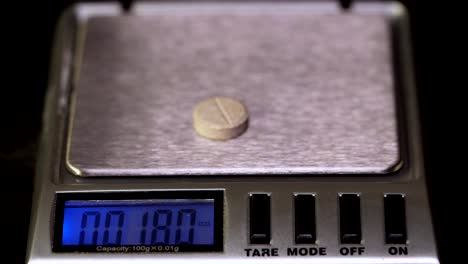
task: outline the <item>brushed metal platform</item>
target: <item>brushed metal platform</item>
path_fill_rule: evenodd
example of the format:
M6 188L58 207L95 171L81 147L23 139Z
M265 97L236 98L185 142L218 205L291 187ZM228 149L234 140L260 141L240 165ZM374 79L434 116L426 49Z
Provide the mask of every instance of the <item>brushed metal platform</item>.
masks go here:
M121 176L246 174L381 174L395 170L401 165L395 104L390 27L392 16L387 9L357 8L348 14L329 6L322 10L305 5L269 6L263 8L199 4L195 6L185 5L137 11L125 16L91 16L82 26L80 74L75 86L68 141L67 168L77 176ZM212 141L199 137L192 127L192 112L195 105L206 97L222 95L236 98L244 102L250 113L249 129L240 138L224 142Z

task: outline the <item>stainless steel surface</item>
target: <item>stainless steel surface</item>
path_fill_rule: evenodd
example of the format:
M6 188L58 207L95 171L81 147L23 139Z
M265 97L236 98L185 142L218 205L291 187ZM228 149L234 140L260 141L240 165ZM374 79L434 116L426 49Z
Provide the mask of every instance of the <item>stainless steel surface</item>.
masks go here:
M112 12L116 11L117 4L90 4L80 5L70 10L63 18L57 32L57 38L48 94L36 178L27 262L31 264L108 263L166 263L181 264L242 263L256 264L265 263L291 264L295 263L364 264L437 264L438 261L426 191L415 90L413 85L406 14L401 6L392 4L361 4L372 9L392 8L396 11L392 27L395 31L394 48L401 64L396 68L401 79L402 96L399 104L406 115L402 121L406 129L403 133L407 138L405 147L409 163L394 176L356 177L297 177L293 175L229 177L122 177L115 178L97 177L76 177L62 167L65 155L65 136L71 79L76 73L71 63L76 61L75 47L77 31L75 14ZM219 253L163 254L75 253L53 253L51 247L53 228L55 194L59 192L114 192L170 190L171 189L225 189L225 205L224 230L225 242L224 251ZM317 245L306 245L305 247L327 247L327 256L288 257L285 253L287 247L300 247L293 244L292 201L294 193L315 193L317 201ZM339 252L340 246L338 235L338 194L345 192L361 194L364 255L360 256L342 256ZM409 255L392 256L387 253L391 245L385 245L383 234L383 197L384 193L402 193L406 195ZM249 192L267 192L272 194L272 246L258 246L248 245L247 214L248 196ZM280 257L246 258L244 248L278 248ZM308 7L316 7L315 12L334 9L334 4L309 3ZM168 4L144 4L146 12L164 7L170 9L179 7ZM137 4L137 8L143 8L143 4ZM288 6L297 4L282 4Z
M399 168L400 164L391 55L389 23L393 17L390 9L362 5L349 14L343 14L337 5L312 5L302 3L286 5L256 4L233 5L223 4L172 5L164 4L149 10L137 7L130 16L92 16L81 25L84 29L82 55L76 86L67 167L79 176L122 176L244 174L289 174L293 173L322 174L386 173ZM221 95L240 99L249 107L250 117L249 129L239 138L226 142L215 142L199 137L192 128L192 113L194 105L207 97Z

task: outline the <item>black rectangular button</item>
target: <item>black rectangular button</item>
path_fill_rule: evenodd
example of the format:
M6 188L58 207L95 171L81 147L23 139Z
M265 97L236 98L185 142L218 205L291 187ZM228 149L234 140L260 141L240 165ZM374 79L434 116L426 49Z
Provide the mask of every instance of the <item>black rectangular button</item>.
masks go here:
M271 209L270 194L250 194L250 216L249 220L250 224L250 244L269 244L271 239Z
M388 194L384 196L384 204L385 226L385 238L387 244L406 244L407 240L406 220L405 199L403 195L399 194Z
M295 222L295 242L298 244L311 244L315 243L316 239L316 227L315 204L315 197L310 194L299 194L294 196Z
M361 231L361 220L360 203L360 199L359 195L355 194L343 194L339 196L340 218L340 233L341 243L350 244L356 244L361 243L362 236Z

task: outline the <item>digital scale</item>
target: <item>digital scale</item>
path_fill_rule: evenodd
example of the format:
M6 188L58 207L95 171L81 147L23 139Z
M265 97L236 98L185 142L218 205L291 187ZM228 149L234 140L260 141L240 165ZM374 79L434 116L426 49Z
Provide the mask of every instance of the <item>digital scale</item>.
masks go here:
M425 182L415 90L413 82L407 13L401 4L389 2L357 2L348 10L342 10L335 1L308 2L162 2L136 1L128 12L115 3L90 3L74 5L65 12L58 26L36 178L27 263L34 263L188 263L387 263L426 264L438 262ZM248 121L234 138L213 141L194 130L194 109L199 102L214 97L200 117L231 125L237 108L220 101L220 97L237 99L248 111Z

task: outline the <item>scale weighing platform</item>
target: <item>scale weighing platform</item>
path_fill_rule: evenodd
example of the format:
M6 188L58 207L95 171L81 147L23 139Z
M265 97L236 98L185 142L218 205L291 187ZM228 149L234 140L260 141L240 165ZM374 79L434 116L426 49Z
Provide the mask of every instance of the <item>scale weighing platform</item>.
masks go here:
M76 4L63 14L57 29L49 91L47 97L34 197L28 253L28 263L263 263L438 263L425 183L415 91L413 82L407 13L401 4L388 2L357 2L346 12L334 1L310 2L164 2L136 1L128 12L115 3ZM212 100L212 105L200 116L223 127L213 126L225 137L228 130L236 134L225 140L212 140L197 129L195 109L203 100ZM242 129L232 130L239 107L243 107ZM230 105L227 97L239 105Z

